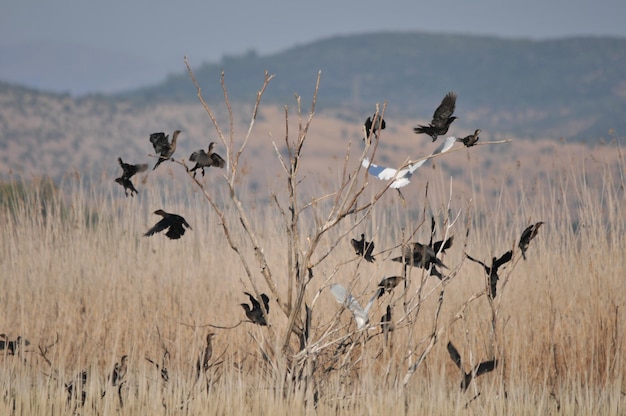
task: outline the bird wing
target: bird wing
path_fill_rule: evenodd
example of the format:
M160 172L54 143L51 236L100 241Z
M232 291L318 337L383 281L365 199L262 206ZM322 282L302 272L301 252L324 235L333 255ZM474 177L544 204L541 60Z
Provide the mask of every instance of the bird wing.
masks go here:
M162 231L169 227L171 225L170 220L169 218L165 217L158 222L150 229L143 235L147 237L154 235L154 234Z
M478 376L489 372L494 370L496 368L497 364L497 360L491 360L489 361L483 362L476 366L474 370L476 376Z
M509 252L504 253L501 257L497 259L495 264L494 266L496 269L508 262L512 259L512 251L507 251Z
M263 292L260 296L263 302L266 312L267 313L269 313L269 297L264 293Z
M162 153L165 149L169 149L169 144L168 139L169 135L166 135L162 132L159 132L150 134L150 141L153 145L155 152Z
M442 254L443 253L449 248L452 246L454 236L451 236L451 237L445 240L435 242L432 247L434 252L438 254L441 249Z
M225 166L225 161L221 156L216 153L212 153L210 156L212 162L212 166L222 168Z
M248 292L244 292L249 298L252 305L252 309L260 309L260 304L256 298L251 294Z
M179 239L185 232L185 228L184 228L182 223L176 222L171 224L168 231L167 230L166 236L171 239Z
M331 292L337 301L342 304L346 307L352 312L357 323L357 327L360 331L367 322L367 314L357 301L342 285L338 284L333 284L329 287Z
M461 357L458 351L452 343L453 342L448 342L447 347L447 349L451 358L458 368L463 372Z
M199 157L201 157L202 154L205 153L204 150L197 150L199 151L195 151L189 156L189 160L195 162L197 162Z
M440 121L444 123L447 122L448 118L451 117L455 110L456 99L457 97L454 92L449 92L442 100L441 104L438 106L433 115L433 125Z

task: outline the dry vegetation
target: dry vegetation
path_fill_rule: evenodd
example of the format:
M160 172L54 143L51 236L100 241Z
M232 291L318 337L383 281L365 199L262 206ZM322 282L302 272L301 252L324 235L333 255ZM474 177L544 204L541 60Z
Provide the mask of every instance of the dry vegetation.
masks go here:
M624 380L625 234L623 162L615 145L613 159L579 163L575 155L548 155L536 165L513 164L506 176L486 176L484 164L475 162L481 153L498 153L497 146L485 146L444 155L432 161L433 166L464 163L470 186L451 178L447 169L424 169L403 192L405 200L360 168L360 158L378 151L378 141L365 148L359 138L340 154L323 181L309 178L297 170L306 168L309 128L315 129L314 105L310 111L289 108L284 117L289 130L263 144L270 149L273 141L281 156L269 185L252 193L246 183L265 180L245 172L255 162L246 145L256 127L254 114L247 133L219 123L223 148L228 148L228 168L223 172L212 170L194 180L186 171L184 159L162 165L161 180L139 182L139 196L127 199L111 178L91 179L87 187L80 175L70 175L56 188L44 181L29 183L13 180L2 188L0 262L2 288L0 328L11 340L20 336L31 341L11 356L6 348L0 358L0 414L467 414L622 414L626 405ZM450 267L442 281L416 268L409 270L406 289L401 285L375 302L370 314L371 330L358 331L350 312L336 302L327 287L332 283L343 283L364 305L382 277L404 273L402 265L391 261L404 241L429 241L431 215L437 219L437 238L454 235L455 242L442 259ZM194 228L174 242L162 235L146 238L141 235L158 219L150 213L158 208L183 215ZM466 252L485 261L512 248L515 256L502 272L496 299L488 299L486 277L480 266L465 259ZM498 359L496 370L475 379L465 393L459 387L462 376L445 349L448 341L455 342L467 371L482 360ZM248 323L239 304L248 300L243 291L270 294L269 328ZM362 233L376 242L375 264L356 257L349 243ZM516 245L523 228L535 221L545 221L523 261ZM195 366L209 331L217 334L210 368L198 378ZM128 372L120 388L106 379L122 355L129 355ZM75 394L68 402L67 383L78 385L80 372L87 371L85 404ZM386 343L379 322L388 305L392 305L394 329ZM157 368L146 357L168 369L169 381L164 383ZM308 337L304 336L307 306L312 311ZM495 181L496 197L489 192L483 181ZM205 106L210 120L219 126L209 106Z

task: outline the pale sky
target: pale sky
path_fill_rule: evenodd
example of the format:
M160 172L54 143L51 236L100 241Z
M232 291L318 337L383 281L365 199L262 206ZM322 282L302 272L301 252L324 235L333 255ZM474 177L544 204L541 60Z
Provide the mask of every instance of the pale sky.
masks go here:
M298 44L308 43L335 35L364 33L380 31L425 31L443 33L479 34L540 39L580 35L605 35L626 37L626 0L491 0L422 2L414 0L376 2L369 0L318 0L311 2L292 0L236 1L178 0L110 0L104 1L82 0L0 0L0 53L0 81L13 71L24 78L45 78L45 67L28 71L4 60L15 60L16 49L28 52L27 44L67 46L70 51L64 59L70 63L73 58L72 49L101 51L116 57L108 60L137 60L135 68L147 67L144 81L165 77L168 73L184 71L183 56L187 55L194 66L208 61L217 62L226 54L240 54L252 49L263 55L280 51ZM55 81L71 83L72 77ZM35 60L33 66L47 66ZM129 73L129 79L137 76Z

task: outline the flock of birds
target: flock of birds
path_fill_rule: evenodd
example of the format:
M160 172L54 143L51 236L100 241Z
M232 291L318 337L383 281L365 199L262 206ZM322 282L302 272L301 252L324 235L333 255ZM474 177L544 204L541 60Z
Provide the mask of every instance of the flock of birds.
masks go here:
M441 269L449 269L437 256L446 252L453 244L453 236L444 240L433 242L435 223L434 217L431 224L431 240L426 244L415 242L402 246L401 255L390 259L408 266L426 269L430 275L444 280ZM411 176L432 156L449 151L456 142L461 142L466 147L472 147L479 141L480 129L475 129L474 133L461 138L453 136L447 137L429 156L400 169L378 166L365 158L362 163L369 173L381 180L392 180L388 187L397 189L409 185ZM377 299L390 292L401 282L405 280L405 276L391 276L381 279L374 294L363 308L347 289L339 284L332 284L329 289L334 298L352 313L358 330L369 328L369 312ZM457 117L453 115L455 110L457 96L453 91L444 97L434 113L429 125L418 125L412 130L417 134L428 134L435 142L439 136L447 134L451 125ZM489 288L487 295L491 300L497 296L498 271L512 260L514 251L510 250L498 257L492 257L491 263L487 264L465 253L467 259L482 266L486 274ZM490 372L497 367L497 360L491 360L480 363L466 373L462 364L461 356L455 346L450 341L447 346L450 357L463 374L461 389L465 391L474 377ZM361 256L369 263L376 261L373 252L375 245L373 241L366 241L365 234L361 234L360 239L351 239L351 244L357 256ZM378 137L380 131L386 128L386 121L377 114L367 118L364 124L365 141ZM530 243L536 236L543 222L535 222L523 230L517 245L524 260ZM387 343L388 332L393 331L392 316L392 308L389 304L380 320L380 327Z
M440 270L449 268L438 257L453 245L453 236L444 240L433 242L435 224L434 217L431 226L431 238L427 244L416 242L402 246L401 255L390 259L410 267L423 268L441 280L445 277ZM404 280L405 276L389 276L380 281L375 292L363 308L355 298L345 287L339 284L330 285L330 291L337 301L351 311L358 330L369 329L369 312L376 300L391 292ZM450 92L443 99L427 125L419 125L413 129L415 134L428 134L434 143L439 136L445 135L456 118L454 114L457 96L454 92ZM382 167L372 163L366 158L362 163L369 173L382 180L392 180L390 188L399 188L407 185L414 172L428 160L428 157L401 169ZM193 229L182 216L159 209L153 213L163 217L143 235L147 237L163 231L169 239L180 239L187 229ZM249 322L262 326L267 326L270 309L269 298L264 292L258 298L245 291L250 303L240 303ZM172 160L181 130L174 130L171 141L164 132L151 133L149 137L158 158L153 170L165 161ZM207 151L201 149L192 153L188 159L196 164L189 170L195 178L198 170L205 176L205 168L224 168L225 162L221 156L214 152L215 142L210 142ZM499 257L493 257L489 265L465 253L468 259L481 265L488 277L489 287L487 294L492 299L496 297L499 269L511 261L514 252L508 251ZM493 370L498 363L495 359L477 364L468 374L464 371L460 354L450 341L447 348L451 358L463 374L461 389L465 391L473 378ZM127 164L121 158L117 158L123 174L114 180L124 188L125 196L134 196L138 192L131 180L133 176L148 169L148 164ZM467 147L473 146L479 141L480 128L464 138L448 137L433 151L432 156L446 152L452 148L455 142L460 142ZM372 264L376 260L373 254L375 245L373 241L366 241L365 234L361 234L360 239L351 239L351 244L356 254ZM367 118L363 126L367 141L376 136L387 126L385 120L377 114ZM81 372L78 377L64 385L70 398L81 392L79 397L84 403L87 372ZM128 356L124 354L114 368L109 378L111 385L120 388L126 375ZM198 378L202 371L208 371L212 350L211 340L216 334L208 333L206 340L206 347L199 357L196 367ZM524 259L530 242L535 237L542 222L538 222L527 227L522 233L518 245ZM390 304L379 322L386 341L389 332L393 331L392 308ZM0 342L0 349L15 350L22 340L8 341L5 336ZM160 371L162 379L167 382L169 378L165 362L158 364L146 357Z

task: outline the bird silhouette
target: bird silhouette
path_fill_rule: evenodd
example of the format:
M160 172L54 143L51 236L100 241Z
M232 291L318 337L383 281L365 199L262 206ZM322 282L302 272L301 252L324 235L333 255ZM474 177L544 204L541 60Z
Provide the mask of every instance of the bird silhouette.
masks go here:
M470 260L475 262L483 266L485 272L489 278L490 292L490 296L492 299L496 297L497 286L497 282L499 279L498 273L498 269L512 259L512 251L508 251L499 258L493 257L492 259L491 266L487 266L485 263L470 256L466 252L466 257Z
M352 312L356 322L358 330L363 330L369 322L368 313L376 299L384 289L379 287L369 301L364 309L353 296L340 284L332 284L330 287L330 291L338 302L348 308Z
M419 267L425 269L429 269L431 265L434 265L447 268L443 262L436 257L436 252L428 245L417 242L409 244L402 247L402 256L392 258L392 261L401 262L414 267Z
M365 241L365 235L361 233L361 240L351 239L351 243L356 255L364 257L366 261L370 262L370 263L375 261L375 257L371 255L375 246L373 241L369 242Z
M0 334L0 350L7 350L8 354L15 355L18 351L21 346L26 346L30 345L30 341L19 336L15 340L11 340L4 334Z
M223 158L218 154L213 152L213 149L216 143L215 142L211 142L208 147L208 151L206 152L202 149L198 150L194 152L190 155L189 160L197 163L190 171L194 173L194 177L195 179L197 169L201 169L202 176L206 175L205 174L205 168L209 167L213 167L224 168L225 162Z
M403 279L404 281L404 277L400 276L389 276L391 277L386 277L381 280L378 285L378 287L383 289L384 290L380 292L379 297L383 297L381 296L386 292L391 292Z
M163 161L168 160L172 157L176 149L178 136L182 132L179 130L175 130L172 135L172 138L171 142L168 141L169 135L165 135L163 132L153 133L150 136L150 141L153 145L155 152L160 156L154 167L153 170L157 168Z
M243 308L245 312L247 318L252 322L258 325L263 326L267 326L267 322L264 315L270 314L269 313L269 299L267 295L263 293L260 296L262 302L265 310L265 314L263 312L261 308L261 303L251 294L247 292L243 292L248 296L251 303L251 306L245 303L240 304Z
M126 163L118 156L118 162L122 170L121 176L115 179L117 183L124 187L125 196L128 197L130 191L130 196L134 196L134 194L138 193L131 180L132 176L138 173L146 171L148 168L148 164L130 164Z
M523 259L526 260L526 252L530 243L532 239L534 239L537 234L540 227L543 223L541 221L534 224L529 225L523 232L519 241L518 246L521 251Z
M435 151L428 156L415 163L410 164L406 167L399 170L393 168L380 166L370 162L368 158L364 158L362 162L362 166L367 169L370 174L381 180L394 180L389 186L392 188L400 188L410 184L410 179L416 170L429 160L429 158L441 153L445 153L451 149L456 141L455 136L450 136L434 150Z
M475 145L478 141L479 139L479 135L481 131L480 129L476 129L474 133L474 134L466 136L467 137L457 139L457 141L462 142L465 146L466 147L471 147Z
M116 386L120 384L125 377L127 372L127 366L128 356L124 354L121 358L120 362L116 362L110 378L111 380L112 386Z
M367 118L364 124L365 134L365 138L362 140L370 140L370 134L373 134L377 139L379 131L386 128L386 123L384 119L379 115L375 114L371 117Z
M453 92L449 92L442 100L441 104L438 106L433 115L432 121L427 126L419 125L413 129L416 134L427 134L431 136L433 143L439 135L445 135L448 131L450 125L457 117L452 116L455 110L457 94Z
M392 310L391 305L387 305L385 314L381 316L380 322L381 324L381 331L384 335L385 344L389 343L388 342L388 334L394 330L394 326L392 320Z
M198 378L201 372L205 372L209 369L210 365L209 363L213 352L212 339L216 334L209 332L206 338L206 345L203 351L199 357L196 364L197 376Z
M160 370L160 375L164 383L167 384L169 381L169 373L166 364L169 358L169 351L166 350L163 355L162 362L160 365L154 361L147 357L144 357L146 360L154 365L159 372Z
M179 239L185 232L185 227L191 229L191 227L183 217L179 215L166 212L160 209L153 212L155 214L164 217L143 235L147 237L167 229L166 236L171 239Z
M458 351L450 341L447 345L448 352L451 358L456 365L461 371L463 375L463 378L460 387L462 391L466 391L468 389L469 385L474 378L486 373L493 371L497 365L497 360L491 360L483 362L475 366L471 369L469 373L465 373L462 363L461 357Z
M80 405L83 406L86 400L87 392L84 390L87 382L88 372L83 370L83 371L73 378L73 379L66 383L64 385L68 395L67 400L68 405L75 397L78 401L78 392L80 392Z

